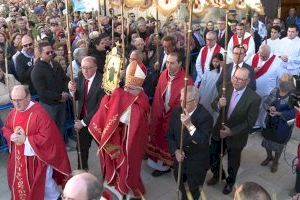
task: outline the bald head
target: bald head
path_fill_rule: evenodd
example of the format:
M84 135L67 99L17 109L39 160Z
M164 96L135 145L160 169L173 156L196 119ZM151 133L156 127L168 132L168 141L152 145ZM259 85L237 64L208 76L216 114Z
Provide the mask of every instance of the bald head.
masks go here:
M83 172L72 177L66 184L63 192L63 196L68 199L79 199L83 200L96 199L100 199L101 195L100 186L100 184L95 176L89 173L85 172Z
M259 53L260 58L264 61L268 60L269 57L271 53L271 49L269 45L265 44L264 44L260 46L259 50L258 54Z
M32 54L34 53L34 49L33 40L30 36L26 35L25 34L22 38L21 43L23 47L23 51L24 49L28 54Z
M254 182L246 182L242 184L237 188L237 189L234 196L234 200L271 200L271 198L268 192L260 185Z
M30 102L31 97L30 95L29 88L27 86L23 85L16 85L18 86L14 86L11 92L11 99L14 106L16 110L21 111L25 111L28 106Z

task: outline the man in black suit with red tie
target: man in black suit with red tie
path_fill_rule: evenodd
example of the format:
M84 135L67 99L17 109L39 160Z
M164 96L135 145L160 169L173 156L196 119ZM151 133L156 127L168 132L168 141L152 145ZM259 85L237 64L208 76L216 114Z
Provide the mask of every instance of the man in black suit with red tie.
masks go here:
M199 103L199 90L194 86L187 86L186 105L183 115L183 109L184 89L181 90L181 107L178 107L173 110L167 134L167 139L169 150L176 159L174 163L174 173L175 179L177 179L178 169L178 163L182 161L182 177L180 185L180 189L182 197L181 200L187 200L187 194L183 182L187 182L190 191L194 200L199 199L201 190L209 167L209 142L210 136L213 126L213 119L209 112ZM180 150L181 128L182 122L184 126L183 139L183 151Z
M259 112L259 107L261 99L258 94L247 86L250 82L249 71L245 66L237 69L231 79L231 83L227 87L225 97L220 96L212 103L212 107L217 111L220 111L224 106L226 115L224 123L226 125L222 126L222 115L220 114L218 118L212 134L210 149L210 156L211 170L213 173L213 177L207 181L208 186L216 184L219 178L220 153L221 151L221 137L224 141L224 150L227 149L228 157L228 176L226 179L226 184L223 190L223 194L230 194L235 183L238 170L240 165L241 153L244 147L247 145L248 135L255 123ZM222 175L222 179L225 178L225 173L223 169Z
M89 149L93 138L92 137L88 130L88 126L91 119L94 114L97 110L100 102L105 93L101 87L102 81L102 74L99 72L97 72L97 68L96 59L90 56L86 56L81 63L82 72L79 72L78 79L77 83L70 81L68 85L69 90L72 95L76 94L75 95L76 100L78 100L78 120L75 120L74 128L79 132L80 148L81 152L82 166L83 169L88 169L88 163ZM79 167L79 163L78 161L78 169Z

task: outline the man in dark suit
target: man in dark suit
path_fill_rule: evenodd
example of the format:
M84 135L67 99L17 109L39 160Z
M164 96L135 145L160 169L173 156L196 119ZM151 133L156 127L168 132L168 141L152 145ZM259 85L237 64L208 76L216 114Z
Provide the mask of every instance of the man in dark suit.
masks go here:
M68 85L69 90L71 94L75 93L75 97L78 101L78 120L75 120L74 128L79 132L80 148L81 152L82 166L83 169L88 169L88 163L89 149L93 138L89 132L88 127L90 121L92 117L97 110L98 109L98 105L104 95L104 91L101 87L102 81L102 74L97 69L96 58L89 56L83 59L81 63L82 68L82 72L79 73L78 78L77 84L74 82L70 81ZM79 161L78 163L78 169L79 167Z
M218 21L217 20L218 28L216 31L217 35L217 44L218 44L224 48L225 48L225 37L226 27L225 23L226 25L225 19L224 17L220 17ZM228 26L228 38L227 43L228 43L230 38L231 38L233 34L231 30L230 31Z
M256 89L256 81L254 69L243 61L245 56L246 56L246 51L244 47L243 46L235 45L233 49L233 63L227 64L226 69L226 82L230 82L231 79L235 72L238 68L247 68L249 71L249 75L250 81L248 86L253 90L255 91ZM223 69L216 84L216 85L219 90L220 85L222 84L223 78Z
M223 194L230 194L235 183L237 174L240 164L241 153L244 147L246 146L249 132L255 123L259 112L260 98L256 93L247 86L250 82L248 69L244 67L237 69L231 80L231 84L228 85L226 95L225 97L219 97L212 103L212 107L217 111L220 111L224 106L226 115L224 122L225 126L222 126L222 117L221 113L213 130L210 148L210 154L211 170L213 173L213 177L207 181L207 185L213 185L217 183L219 176L220 155L221 149L221 139L224 139L224 150L227 149L228 157L228 176L226 179L226 184L223 190ZM225 173L223 170L222 174L222 178L225 178Z
M174 176L177 181L178 167L178 162L182 162L182 177L180 185L180 189L183 200L187 199L186 190L182 183L187 181L189 189L194 199L199 199L201 188L203 185L209 165L209 140L212 128L213 128L213 118L209 113L199 102L199 90L193 86L188 86L187 90L186 107L183 114L182 107L177 107L172 113L170 124L167 133L167 142L171 153L176 157L176 161L174 163ZM183 141L183 151L180 150L180 141L181 127L182 123L184 124ZM182 88L181 93L181 106L183 107L184 92Z

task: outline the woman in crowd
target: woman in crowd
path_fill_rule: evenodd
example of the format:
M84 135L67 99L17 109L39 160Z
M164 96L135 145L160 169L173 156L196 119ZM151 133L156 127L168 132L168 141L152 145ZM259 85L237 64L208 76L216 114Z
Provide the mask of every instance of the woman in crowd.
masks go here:
M289 140L293 129L293 125L289 125L288 121L295 118L295 109L289 103L289 98L290 94L293 89L292 76L288 74L283 74L279 81L279 88L274 88L268 97L263 104L264 109L268 112L265 121L266 127L264 128L262 133L264 138L262 142L262 146L266 149L267 154L267 158L260 165L265 166L272 161L271 172L273 173L277 172L279 159L284 148L286 144ZM275 152L275 156L272 155L272 152Z
M217 80L218 80L221 73L223 62L223 55L219 53L214 56L213 57L209 68L210 69L205 71L202 79L201 82L199 90L200 92L200 102L210 113L213 117L215 123L218 116L216 112L212 109L211 104L218 95L218 93L216 85Z

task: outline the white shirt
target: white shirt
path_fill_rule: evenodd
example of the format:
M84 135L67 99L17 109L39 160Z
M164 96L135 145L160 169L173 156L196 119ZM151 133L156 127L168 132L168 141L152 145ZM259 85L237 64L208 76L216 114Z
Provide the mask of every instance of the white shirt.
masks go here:
M282 60L277 57L276 57L270 67L267 72L258 78L256 80L256 91L261 97L269 95L272 89L274 89L277 85L278 87L278 82L280 78L284 72L285 71L283 67L282 66ZM267 61L264 61L259 58L258 67L262 67ZM252 66L252 61L254 57L254 54L249 61L246 63L251 66ZM274 55L272 54L271 54L268 60Z
M254 53L255 55L255 43L253 38L250 33L246 32L244 36L244 39L248 38L250 35L250 39L248 45L248 49L245 56L244 61L247 61ZM233 40L233 36L232 36L228 44L228 46L227 59L226 64L232 63L233 61L233 46L234 48ZM239 45L241 42L242 38L238 38Z
M164 102L165 110L167 113L170 109L169 102L171 95L171 88L172 82L175 77L176 76L171 76L168 74L170 81L169 79L168 84L166 90Z
M271 53L272 53L278 56L280 52L280 48L281 42L279 41L282 41L278 38L274 40L273 41L270 37L268 40L267 38L267 45L269 45L271 49ZM265 44L265 40L264 40L261 45L264 45ZM252 60L251 58L250 60Z
M90 89L96 74L96 72L93 76L86 80L90 81L88 83L88 92L87 92L88 94ZM87 125L82 119L81 121L82 124L85 128Z
M46 177L45 184L45 191L44 200L53 200L58 198L60 194L60 191L58 186L52 177L53 173L53 168L49 165L47 165ZM27 137L24 143L24 156L34 156L36 155ZM22 112L26 111L34 105L35 103L31 101L28 107L23 111Z
M300 73L300 39L298 36L293 39L288 39L288 37L282 38L280 44L280 56L285 55L289 56L288 57L288 61L286 62L282 62L284 69L285 67L286 72L290 74L297 75Z
M195 68L196 66L197 76L194 85L197 87L199 83L200 82L201 82L203 75L201 61L202 57L201 57L204 46L200 51L196 61ZM204 73L207 70L209 70L209 68L213 55L213 53L217 45L216 43L212 48L208 48L207 54L204 66ZM224 56L224 49L221 47L220 53Z
M237 66L237 64L233 63L233 65L231 73L231 77L232 77L237 69L236 70ZM242 68L243 64L243 62L242 62L238 64L238 67L241 68Z

